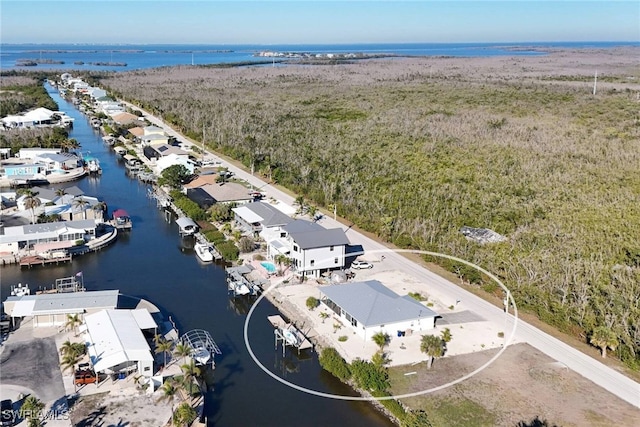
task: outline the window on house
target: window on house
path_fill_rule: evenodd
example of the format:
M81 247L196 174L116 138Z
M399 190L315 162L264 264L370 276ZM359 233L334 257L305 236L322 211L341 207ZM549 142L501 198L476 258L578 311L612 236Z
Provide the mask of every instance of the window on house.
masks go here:
M310 262L310 266L314 266L315 262L315 260L311 260Z
M338 258L334 258L334 264L338 264Z
M286 237L286 233L285 232L281 232L280 234L280 238L284 238Z
M299 246L295 245L294 244L293 249L295 252L298 252L298 247Z
M330 246L330 251L334 251L334 246L332 246L334 245Z
M148 367L144 367L144 371L150 371L150 367L146 366Z

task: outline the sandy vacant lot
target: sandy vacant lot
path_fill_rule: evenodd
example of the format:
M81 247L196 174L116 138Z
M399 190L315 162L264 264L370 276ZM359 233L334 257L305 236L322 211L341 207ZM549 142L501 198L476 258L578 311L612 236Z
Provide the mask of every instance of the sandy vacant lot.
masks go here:
M473 377L454 386L433 393L401 400L408 406L426 410L434 426L472 425L477 426L515 426L522 422L527 426L534 426L536 418L541 421L547 421L549 426L635 426L640 418L640 410L621 400L553 360L527 344L517 344L509 347L497 361ZM392 372L395 393L408 393L429 389L456 379L476 369L494 355L497 350L486 351L436 360L431 370L427 370L426 364L396 368Z

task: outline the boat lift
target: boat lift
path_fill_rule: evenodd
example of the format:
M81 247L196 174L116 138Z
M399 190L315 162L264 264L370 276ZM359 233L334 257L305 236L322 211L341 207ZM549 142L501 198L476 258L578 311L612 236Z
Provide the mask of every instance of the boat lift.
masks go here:
M222 354L221 350L207 331L200 329L195 329L185 333L180 339L181 343L191 348L191 352L190 356L200 365L207 365L210 361L213 370L215 367L214 354Z
M267 316L270 323L274 326L275 348L278 349L278 342L282 341L282 347L283 357L285 356L286 346L288 345L297 348L299 354L301 350L313 348L313 345L306 336L291 323L287 323L280 315Z

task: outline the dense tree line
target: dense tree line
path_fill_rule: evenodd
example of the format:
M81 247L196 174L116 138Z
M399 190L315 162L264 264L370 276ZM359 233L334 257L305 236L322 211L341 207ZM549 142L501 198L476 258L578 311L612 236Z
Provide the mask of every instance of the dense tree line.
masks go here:
M598 326L612 330L619 343L614 352L632 366L640 364L640 235L639 114L634 85L609 86L593 96L584 76L561 76L544 74L554 57L528 58L510 64L509 59L498 59L490 67L474 66L473 59L446 59L442 67L437 60L385 61L325 67L305 67L220 69L181 67L118 74L102 81L114 93L153 111L194 139L206 138L206 145L241 160L267 177L301 194L320 206L336 205L338 213L399 246L448 253L482 265L504 279L520 306L536 312L543 320L583 338L587 343ZM480 245L466 239L458 230L463 226L490 228L509 238L500 244ZM483 278L457 264L444 265L467 281L483 284Z
M44 77L35 75L30 75L17 74L13 75L4 75L0 76L0 118L10 115L16 115L38 107L43 107L54 111L58 110L58 106L48 94L43 84Z

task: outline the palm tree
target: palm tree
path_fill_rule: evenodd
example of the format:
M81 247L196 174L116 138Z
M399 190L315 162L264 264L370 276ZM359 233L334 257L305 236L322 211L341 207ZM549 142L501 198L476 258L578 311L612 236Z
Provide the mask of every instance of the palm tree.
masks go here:
M34 396L30 394L24 401L20 409L20 417L28 419L28 427L38 427L42 425L40 417L42 409L45 407L44 403Z
M189 345L181 342L175 346L174 350L174 354L177 356L182 358L184 363L185 361L186 363L186 357L190 356L193 350Z
M435 358L443 356L445 347L442 338L432 335L424 335L421 340L420 349L423 353L425 353L429 356L428 363L428 369L430 369Z
M104 213L107 209L107 206L106 202L102 201L97 203L92 206L92 210L94 211L94 218L96 217L96 213L101 212L103 213L102 216L104 219Z
M194 360L190 359L189 363L186 363L180 366L183 373L183 377L184 379L185 385L188 385L188 392L190 395L194 393L192 387L194 381L198 382L198 380L201 374L201 369L196 365ZM199 388L199 382L198 385Z
M164 362L163 366L166 367L167 362L166 357L167 359L167 353L171 354L170 353L173 346L173 342L160 337L156 342L156 346L155 351L156 354L160 354L162 353L164 357Z
M162 394L157 400L157 402L171 402L172 419L175 411L174 405L176 395L178 395L179 389L179 383L173 378L169 378L161 385Z
M73 347L73 342L72 344L70 340L66 340L61 346L60 349L60 353L63 355L69 354L72 351Z
M379 346L380 351L382 351L387 344L389 343L390 339L390 335L381 331L372 336L372 340Z
M25 209L30 209L32 214L32 224L35 224L35 209L39 207L42 203L40 199L35 196L39 193L28 190L24 192L25 196L24 203Z
M178 407L173 415L172 419L174 426L190 426L194 422L197 417L197 413L193 407L189 403L185 402Z
M315 222L315 216L318 210L316 206L310 205L307 207L307 211L311 220Z
M299 196L295 198L294 204L298 205L298 213L302 214L304 211L305 203L304 196Z
M67 314L67 320L65 324L65 329L70 329L74 331L75 336L77 336L77 332L76 330L79 325L82 324L82 319L81 321L80 316L77 312L76 314Z
M603 358L606 358L607 347L613 351L618 347L619 342L615 333L610 329L605 326L601 326L596 328L595 328L590 339L591 344L601 348L601 352Z
M74 210L83 212L83 219L86 219L86 208L90 203L81 196L79 197L74 199L72 203Z
M279 267L279 274L282 274L282 265L287 263L289 260L289 259L286 255L282 254L278 254L277 256L276 254L275 260Z
M62 188L59 188L55 190L55 192L56 196L61 197L67 194L66 189Z
M79 361L79 357L76 353L72 351L64 355L61 364L63 368L63 372L68 370L69 369L73 369L78 362Z

